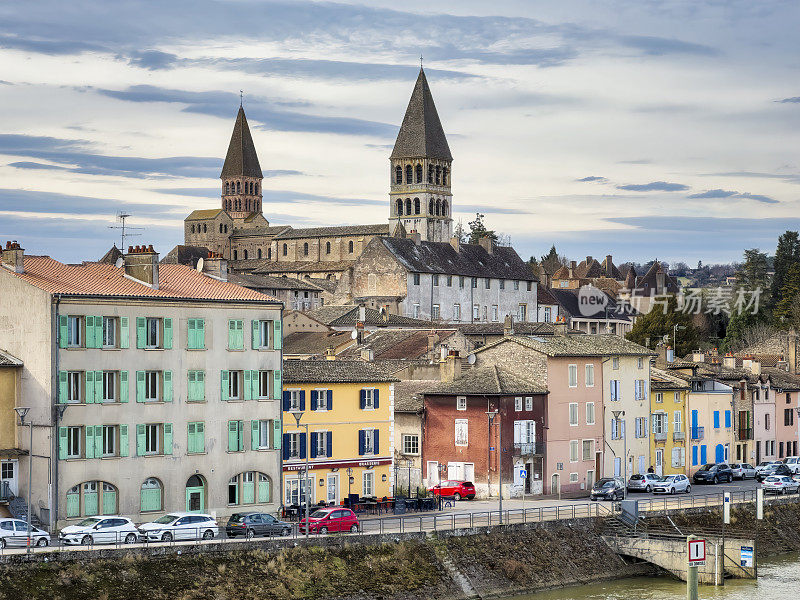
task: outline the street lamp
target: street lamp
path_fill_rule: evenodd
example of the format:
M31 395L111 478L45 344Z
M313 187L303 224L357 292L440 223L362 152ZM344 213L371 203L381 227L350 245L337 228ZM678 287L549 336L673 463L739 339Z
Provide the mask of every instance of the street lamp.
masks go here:
M304 412L292 412L292 413L296 421L297 427L305 427L307 444L306 451L303 486L306 491L305 496L306 530L306 537L308 540L310 528L309 507L310 509L310 490L308 486L308 474L310 449L309 428L308 424L301 424L300 422Z
M679 330L683 330L687 328L686 327L678 324L676 323L673 327L673 351L677 353L677 333Z
M30 555L31 549L31 525L32 514L31 497L32 475L32 464L33 454L32 450L33 438L33 426L32 422L28 422L29 432L30 430L29 455L28 498L27 525L27 540L26 544L27 548L26 553ZM20 426L25 426L25 418L30 409L29 407L15 407L14 409L18 416Z
M348 477L348 507L349 505L351 493L351 485L353 481L352 472L353 474L353 469L349 467L346 469L346 473Z
M502 427L500 427L499 437L497 450L498 454L498 473L499 495L499 523L502 524L503 520L502 509ZM499 410L495 409L486 412L488 419L488 434L489 444L491 444L491 429L495 419L499 415ZM488 479L487 480L487 487L490 487Z
M627 438L624 418L620 420L620 416L624 417L625 413L624 410L614 410L612 413L617 423L617 429L620 430L620 423L622 426L622 431L624 448L623 467L623 499L625 499L627 495Z

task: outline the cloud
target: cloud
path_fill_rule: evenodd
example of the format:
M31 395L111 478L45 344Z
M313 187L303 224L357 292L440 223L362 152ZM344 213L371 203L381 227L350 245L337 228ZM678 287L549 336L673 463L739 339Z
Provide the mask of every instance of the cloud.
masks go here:
M149 70L156 70L171 69L178 65L178 56L174 54L153 50L147 50L145 51L134 51L127 57L129 64Z
M107 51L106 47L81 41L63 39L59 40L42 39L0 34L0 48L10 49L49 55L67 55L78 54L89 51Z
M606 177L598 176L588 176L578 179L575 180L578 182L604 182L608 181Z
M651 36L631 35L620 37L620 42L625 46L639 50L641 50L644 54L654 56L663 56L669 54L683 54L703 56L712 56L719 52L711 47L706 45L688 42L672 38L667 38Z
M177 216L178 207L172 207L167 205L123 202L112 198L99 198L48 192L0 188L0 212L18 212L50 214L81 215L108 215L113 216L118 210L125 210L133 213L138 216L155 217ZM9 215L5 214L3 220Z
M617 189L632 191L681 191L688 190L690 187L682 184L660 181L656 181L645 184L634 184L618 185Z
M737 197L751 199L764 203L778 203L778 201L770 197L763 195L747 193L741 193L736 195Z
M527 210L511 208L506 208L487 205L459 205L453 209L457 213L476 213L480 212L482 214L522 214L527 215L534 214Z
M380 200L357 198L343 198L313 194L290 190L274 190L262 189L262 197L263 203L268 204L316 202L344 205L364 205L387 206L387 200ZM167 194L219 199L220 193L219 188L156 188L151 191ZM272 212L269 219L272 219Z
M780 103L800 103L800 96L796 97L785 98L780 100L776 100L775 102Z
M694 199L703 199L722 198L726 198L737 195L738 192L719 189L715 189L711 190L708 190L704 192L692 194L687 197Z

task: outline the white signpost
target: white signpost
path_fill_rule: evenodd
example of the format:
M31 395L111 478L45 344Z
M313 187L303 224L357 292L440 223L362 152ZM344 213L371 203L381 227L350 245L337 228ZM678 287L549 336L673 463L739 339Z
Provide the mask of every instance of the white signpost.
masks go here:
M688 541L689 555L689 567L704 566L706 559L706 539L693 539Z
M687 572L687 600L698 600L698 567L705 565L706 557L706 540L689 536L687 539L687 555L688 559Z

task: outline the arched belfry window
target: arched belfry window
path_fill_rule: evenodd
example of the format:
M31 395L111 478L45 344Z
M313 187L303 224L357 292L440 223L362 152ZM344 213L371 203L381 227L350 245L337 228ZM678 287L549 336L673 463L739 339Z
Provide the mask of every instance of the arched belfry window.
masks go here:
M262 258L262 249L259 248L257 251L258 260Z
M441 182L441 167L437 166L436 169L435 175L436 183L438 186Z
M402 170L401 166L396 166L395 171L395 183L398 184L402 184Z
M439 199L437 199L436 202L435 214L438 216L441 214L441 203Z
M243 256L245 260L248 259L248 250L245 249L243 252Z
M288 247L286 243L284 243L282 249L283 256L287 256L288 252Z
M433 183L433 177L434 167L430 165L428 167L428 183L431 184Z
M423 171L422 166L421 164L417 164L415 168L416 174L416 183L422 183L423 177Z
M434 213L434 201L435 200L431 199L429 201L428 213L429 215L433 215Z
M236 193L241 193L241 182L236 181Z
M443 200L442 203L442 216L448 216L448 204L447 200Z
M420 199L415 197L414 202L414 214L420 214Z
M229 182L225 182L224 191L224 192L226 195L229 194Z
M349 251L349 253L353 253L354 249L354 245L353 241L349 241L348 247Z
M403 203L401 199L397 199L396 202L396 211L397 215L402 215L403 213Z
M413 169L411 165L407 165L405 170L406 178L406 184L410 184L413 183Z
M442 169L442 185L448 185L448 169L444 166Z
M405 210L406 214L411 214L412 210L411 200L412 199L408 198L405 201Z
M331 250L331 245L329 241L327 242L326 243L326 254L330 254Z
M303 250L304 256L308 256L309 252L309 245L307 242L303 244Z

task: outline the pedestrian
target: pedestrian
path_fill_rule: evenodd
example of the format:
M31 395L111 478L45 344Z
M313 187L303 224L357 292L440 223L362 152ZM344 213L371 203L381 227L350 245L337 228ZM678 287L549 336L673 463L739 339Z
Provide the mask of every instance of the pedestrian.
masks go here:
M648 467L647 473L654 473L655 471L653 466L652 465Z

